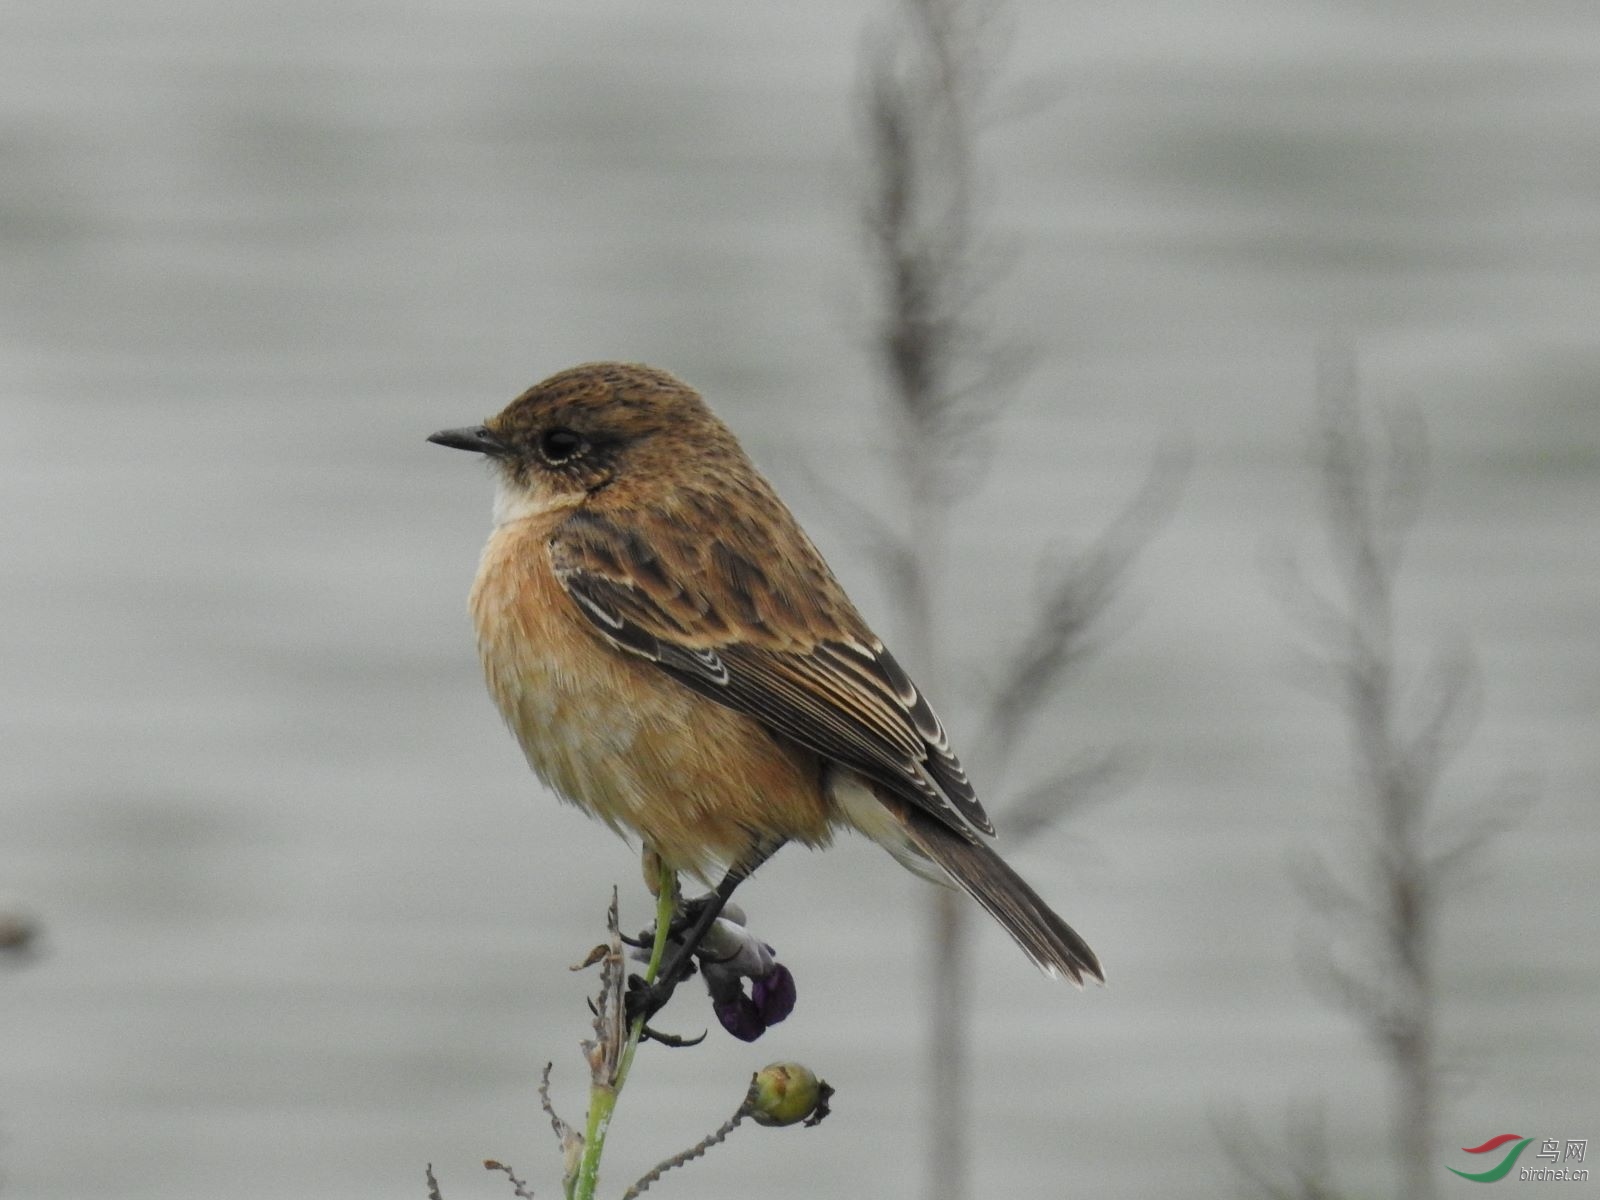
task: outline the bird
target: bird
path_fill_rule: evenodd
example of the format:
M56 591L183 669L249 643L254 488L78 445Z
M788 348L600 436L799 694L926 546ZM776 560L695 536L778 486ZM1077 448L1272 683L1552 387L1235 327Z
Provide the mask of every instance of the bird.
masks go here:
M824 848L841 829L861 832L916 874L959 887L975 900L1045 973L1077 984L1105 978L1095 951L991 847L994 828L929 701L858 612L811 539L699 392L668 372L640 364L597 362L569 368L535 384L482 424L438 431L428 441L483 456L494 468L493 525L470 592L469 606L488 689L534 772L560 797L639 843L669 869L718 882L686 940L690 951L737 885L786 842ZM671 979L644 1011L655 1011L670 993Z

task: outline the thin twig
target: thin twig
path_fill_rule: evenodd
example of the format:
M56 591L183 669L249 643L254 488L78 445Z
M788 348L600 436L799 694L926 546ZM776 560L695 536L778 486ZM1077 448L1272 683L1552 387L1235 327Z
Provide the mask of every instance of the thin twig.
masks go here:
M547 1062L542 1072L538 1092L541 1108L548 1117L562 1152L564 1179L574 1176L584 1145L583 1136L558 1115L554 1108L550 1093L550 1083L553 1064Z
M607 917L608 941L591 952L584 965L601 964L600 981L592 1004L594 1039L582 1041L581 1046L590 1067L592 1087L613 1087L626 1033L623 999L625 964L618 919L618 893L614 886Z
M1135 765L1128 752L1118 749L1076 755L1061 769L1014 795L1004 808L1003 831L1008 847L1020 847L1053 828L1063 820L1077 815L1121 790L1135 774Z
M1188 447L1174 442L1156 455L1141 487L1087 550L1065 561L1041 561L1042 583L1032 619L991 686L985 733L979 743L990 747L990 757L999 764L1013 759L1013 750L1044 707L1044 698L1059 690L1070 671L1099 647L1090 634L1103 626L1107 608L1122 589L1128 570L1174 507L1193 454Z
M864 49L860 98L869 180L861 219L881 306L871 348L879 365L904 504L903 519L888 521L866 512L858 502L819 487L827 507L867 543L899 610L901 655L931 695L939 695L946 677L962 676L939 646L937 612L954 507L988 476L1002 415L1031 371L1034 355L1010 338L995 336L984 320L983 304L1018 256L998 247L986 227L976 140L985 123L985 102L1003 60L1009 24L1006 0L902 0L892 29L875 36ZM1030 728L1046 693L1054 691L1089 646L1086 628L1100 616L1129 562L1147 541L1153 522L1137 531L1115 524L1093 558L1059 571L1030 631L991 688L988 730L976 740L998 766ZM955 1200L967 1193L969 1015L972 981L968 909L955 892L933 896L932 962L929 969L928 1200ZM1065 809L1069 796L1047 786L1088 782L1078 775L1029 792L1015 823L1037 832ZM1174 494L1173 475L1158 469L1154 482Z
M521 1200L534 1200L534 1194L527 1186L525 1182L517 1177L512 1168L508 1165L492 1159L484 1161L483 1165L487 1170L501 1172L505 1174L512 1184L514 1189L514 1196Z
M590 1098L584 1133L569 1143L576 1152L569 1152L565 1189L572 1200L594 1200L606 1138L617 1100L625 1084L646 1023L643 1015L627 1021L624 993L625 961L619 923L617 893L614 887L607 920L608 944L601 965L601 984L594 1008L595 1040L581 1043L591 1069ZM677 905L678 885L675 873L657 860L657 914L654 945L643 977L647 984L655 982L670 934L672 919Z
M574 1132L568 1123L558 1115L554 1109L550 1093L550 1085L553 1063L548 1062L542 1071L538 1092L542 1110L549 1118L552 1128L558 1139L564 1146L568 1136Z
M644 1192L666 1172L684 1165L706 1154L710 1148L723 1142L752 1112L757 1098L757 1085L753 1076L752 1081L743 1101L730 1118L715 1130L693 1146L661 1162L644 1175L623 1194L622 1200L632 1200Z
M1326 1119L1321 1102L1292 1106L1285 1120L1284 1149L1271 1145L1240 1113L1213 1119L1214 1131L1234 1169L1262 1200L1331 1200L1339 1194L1333 1176L1326 1134Z
M1296 863L1296 884L1318 919L1318 935L1301 940L1301 965L1319 991L1350 1015L1385 1060L1391 1079L1395 1156L1400 1165L1399 1192L1410 1200L1427 1200L1438 1191L1431 1156L1443 1089L1438 1042L1440 1001L1435 956L1441 897L1448 874L1521 814L1514 795L1497 791L1474 808L1441 810L1437 794L1445 770L1475 729L1481 705L1474 658L1464 644L1433 653L1419 682L1406 687L1397 624L1397 573L1426 488L1427 444L1421 418L1410 408L1378 409L1380 436L1362 410L1354 351L1338 346L1319 357L1316 390L1317 426L1313 451L1333 585L1329 591L1313 586L1290 554L1280 554L1274 582L1286 609L1309 636L1311 658L1344 714L1355 786L1357 834L1349 859L1336 870L1323 853L1309 853ZM1291 1130L1285 1160L1292 1175L1286 1191L1235 1162L1267 1195L1309 1197L1327 1194L1322 1137Z

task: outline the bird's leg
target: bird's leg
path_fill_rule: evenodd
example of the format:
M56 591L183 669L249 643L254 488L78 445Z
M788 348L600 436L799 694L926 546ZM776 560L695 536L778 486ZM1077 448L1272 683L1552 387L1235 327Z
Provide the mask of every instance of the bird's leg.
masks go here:
M689 923L681 935L674 928L671 946L653 983L648 983L639 975L630 976L626 998L626 1017L630 1022L641 1017L647 1021L669 1001L677 986L693 972L695 956L702 942L720 915L736 888L783 844L781 841L758 843L746 860L730 869L712 891L687 903L685 918ZM665 1040L651 1031L656 1040Z
M625 1000L626 1017L630 1022L641 1017L647 1021L669 1001L676 988L694 969L694 953L722 911L732 893L749 872L730 870L712 892L698 899L691 907L698 910L681 937L675 931L670 947L654 982L649 984L637 974L630 977ZM655 1040L666 1042L666 1038L651 1031Z

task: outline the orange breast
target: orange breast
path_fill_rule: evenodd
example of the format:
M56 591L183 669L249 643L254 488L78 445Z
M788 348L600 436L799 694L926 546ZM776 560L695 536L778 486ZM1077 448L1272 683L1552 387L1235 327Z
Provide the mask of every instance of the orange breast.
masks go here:
M758 722L693 693L651 663L607 644L570 602L550 568L543 521L529 520L498 527L486 547L469 601L489 689L534 770L555 792L620 831L634 831L672 867L705 876L741 860L756 840L784 838L820 845L828 838L828 804L822 791L820 763L812 753L774 740Z

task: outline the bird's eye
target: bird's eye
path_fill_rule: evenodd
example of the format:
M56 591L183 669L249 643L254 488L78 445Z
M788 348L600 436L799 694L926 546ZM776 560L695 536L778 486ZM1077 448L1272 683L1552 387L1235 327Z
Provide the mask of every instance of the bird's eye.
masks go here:
M540 436L538 445L541 456L551 465L560 465L578 456L587 448L587 444L582 436L569 429L555 428L546 431Z

